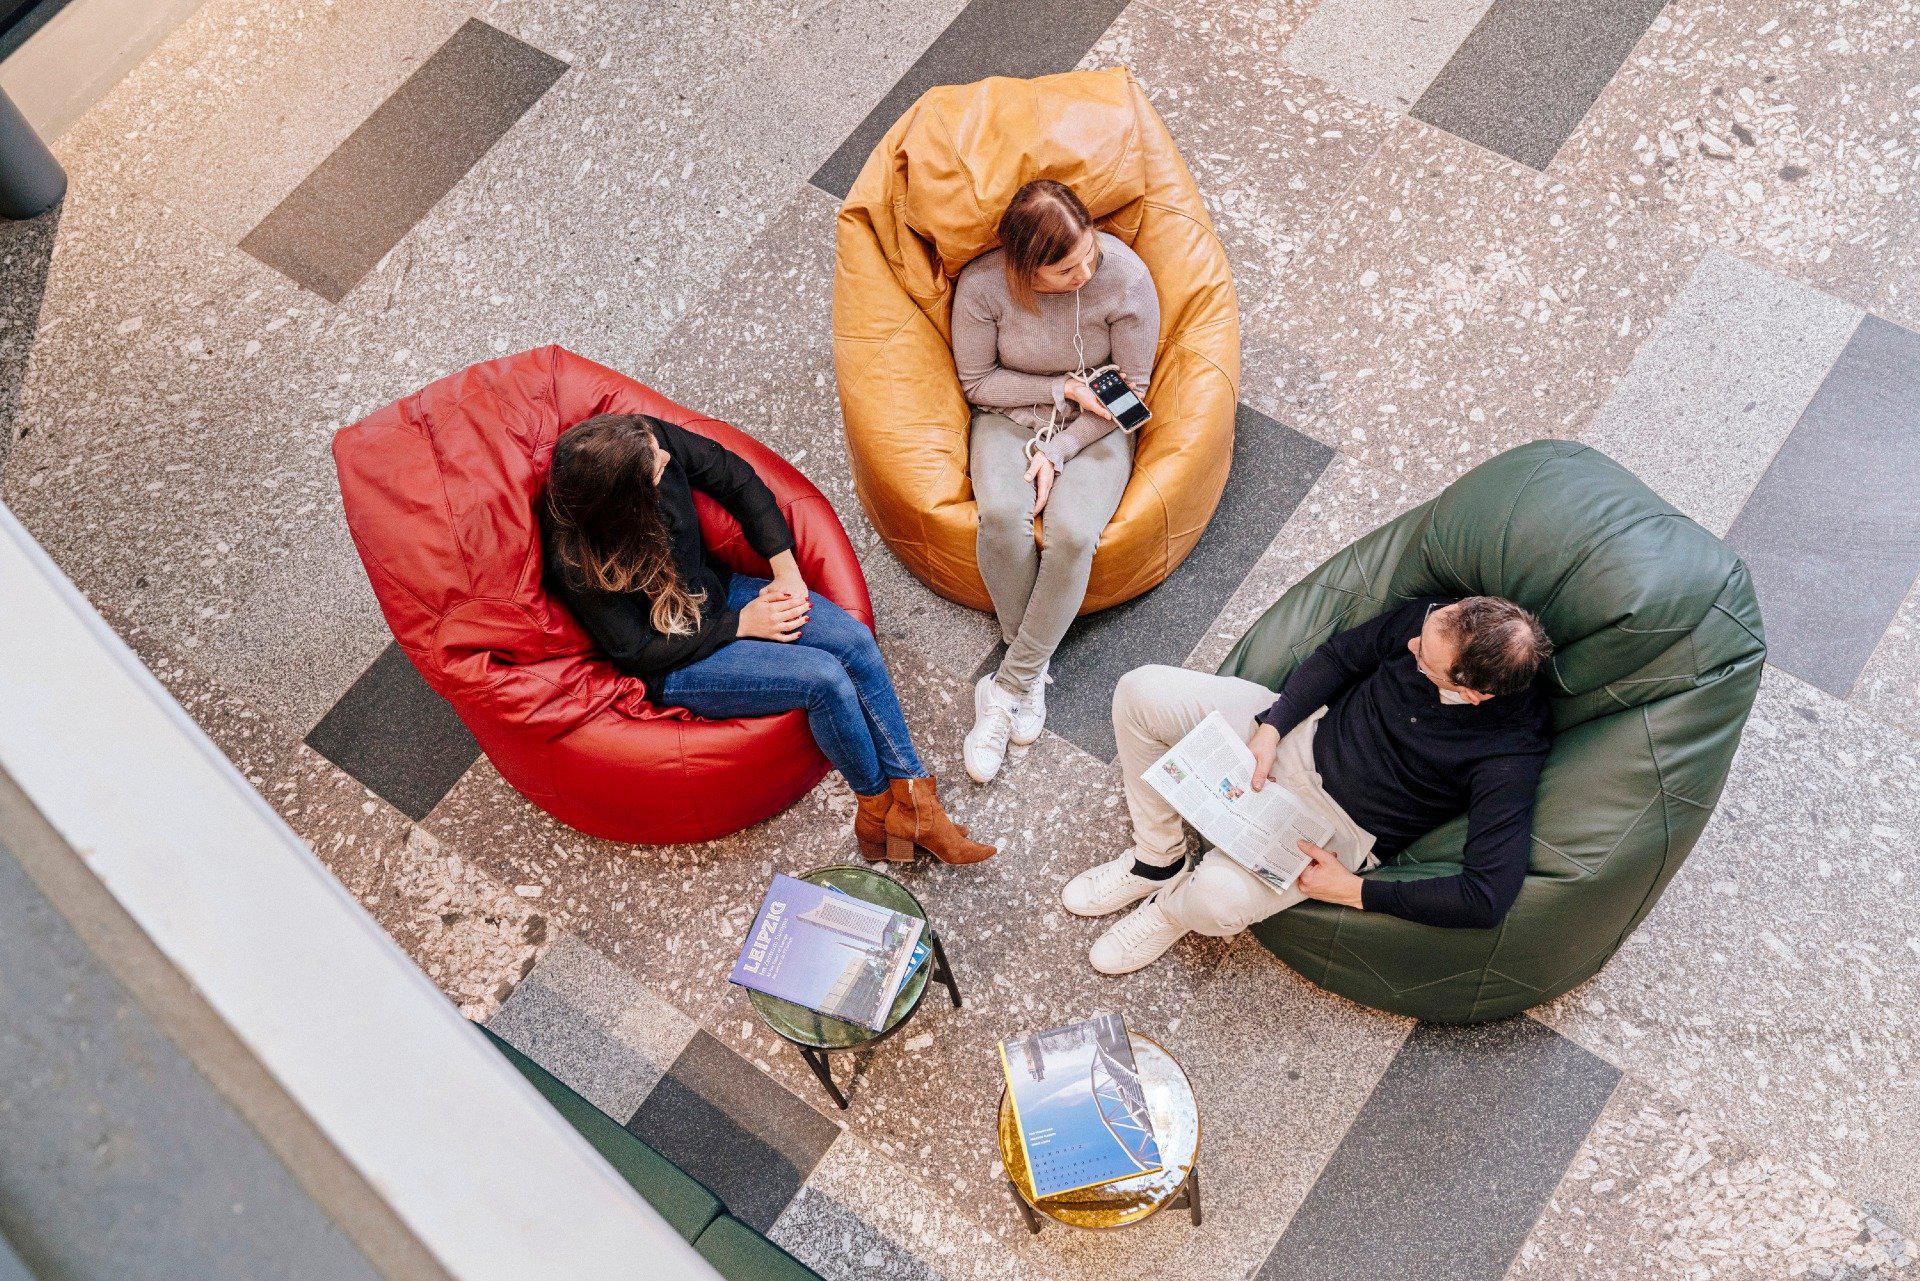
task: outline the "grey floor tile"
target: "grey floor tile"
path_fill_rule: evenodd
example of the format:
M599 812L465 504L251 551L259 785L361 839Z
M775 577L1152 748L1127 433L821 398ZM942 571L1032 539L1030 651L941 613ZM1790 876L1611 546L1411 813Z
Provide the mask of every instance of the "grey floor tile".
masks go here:
M630 1117L692 1038L695 1028L691 1021L649 991L636 977L572 935L562 935L487 1022L488 1027L610 1116Z
M480 756L480 746L446 701L428 685L396 643L390 643L306 736L306 744L415 821L424 819Z
M1748 561L1766 624L1770 663L1844 699L1915 582L1920 566L1920 335L1870 315L1859 327L1734 522L1727 540Z
M4 473L16 430L15 419L39 318L61 215L59 207L34 219L0 223L0 476Z
M526 112L566 70L565 63L477 20L468 20L240 243L243 249L334 303L339 302Z
M1911 1233L1920 1222L1920 1164L1915 1163L1913 1135L1920 1133L1920 1007L1907 995L1920 989L1920 824L1920 743L1770 665L1713 820L1652 913L1593 980L1535 1011L1539 1018L1638 1077L1674 1095L1762 1154L1791 1164L1857 1205L1875 1209Z
M1667 0L1496 0L1412 108L1412 115L1530 167L1543 171L1598 97Z
M1112 760L1116 750L1111 727L1111 694L1121 674L1149 662L1180 662L1204 638L1210 625L1334 456L1331 448L1242 404L1236 416L1233 466L1224 495L1203 537L1188 558L1165 582L1138 598L1077 621L1056 652L1049 695L1048 728L1102 760ZM996 648L979 670L993 670L1002 651Z
M1619 1070L1534 1020L1523 1017L1468 1028L1416 1025L1258 1274L1261 1281L1353 1275L1494 1281L1504 1274L1619 1081Z
M1855 307L1726 254L1712 250L1702 260L1580 439L1628 467L1664 498L1717 535L1723 535L1845 347L1862 313Z
M1920 1265L1914 1242L1873 1213L1849 1203L1790 1162L1756 1152L1727 1134L1712 1113L1677 1104L1644 1082L1624 1078L1508 1272L1508 1281L1698 1281L1765 1281L1784 1276L1833 1281L1910 1277Z
M708 1034L699 1031L636 1112L626 1127L713 1191L736 1217L764 1233L769 1230L840 1132L837 1126Z
M1890 624L1856 682L1848 701L1853 706L1920 737L1920 582Z
M812 184L840 199L845 197L872 149L901 114L929 88L937 85L969 83L992 75L1031 77L1073 69L1126 5L1126 0L971 0L814 174Z
M1406 111L1419 99L1485 13L1493 0L1322 0L1285 47L1285 61L1294 70L1320 78L1332 86L1391 109Z

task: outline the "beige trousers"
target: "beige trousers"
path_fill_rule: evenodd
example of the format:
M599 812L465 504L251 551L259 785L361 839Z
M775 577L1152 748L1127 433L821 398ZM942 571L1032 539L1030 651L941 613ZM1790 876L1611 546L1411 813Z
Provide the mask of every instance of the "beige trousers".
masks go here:
M1152 664L1126 673L1115 688L1113 720L1137 855L1145 862L1166 867L1184 854L1184 833L1178 813L1142 777L1148 767L1213 711L1219 711L1236 733L1249 738L1257 717L1274 702L1274 692L1259 684L1238 678ZM1233 936L1259 920L1300 902L1305 896L1295 888L1282 894L1218 850L1208 852L1195 869L1160 901L1170 918L1192 931L1211 936ZM1282 738L1271 776L1289 788L1306 807L1332 825L1335 835L1327 847L1350 871L1364 871L1376 865L1373 836L1358 826L1326 791L1313 762L1312 744L1323 707Z

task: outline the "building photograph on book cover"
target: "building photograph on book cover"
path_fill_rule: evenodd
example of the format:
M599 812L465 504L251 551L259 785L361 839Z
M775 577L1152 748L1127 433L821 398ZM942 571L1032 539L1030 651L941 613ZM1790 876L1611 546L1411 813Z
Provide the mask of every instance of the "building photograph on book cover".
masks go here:
M828 888L782 875L776 876L729 980L827 1015L880 1030L912 963L924 922Z
M1108 1012L1059 1028L1005 1041L1001 1047L1003 1063L1036 1197L1048 1197L1159 1170L1161 1161L1127 1029L1123 1017Z

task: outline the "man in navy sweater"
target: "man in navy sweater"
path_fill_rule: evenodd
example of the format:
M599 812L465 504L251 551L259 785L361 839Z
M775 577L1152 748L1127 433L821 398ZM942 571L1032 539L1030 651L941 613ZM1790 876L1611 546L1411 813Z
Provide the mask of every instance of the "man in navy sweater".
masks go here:
M1127 672L1115 690L1113 716L1134 836L1132 849L1075 877L1062 892L1066 908L1080 916L1102 916L1142 903L1096 941L1089 958L1100 973L1123 974L1152 963L1188 931L1226 937L1306 897L1446 928L1492 928L1504 917L1521 888L1529 858L1534 797L1550 744L1548 702L1536 679L1553 648L1537 618L1509 600L1481 597L1412 600L1325 642L1300 664L1278 693L1242 679L1156 665ZM1142 775L1165 751L1216 710L1248 741L1256 760L1253 788L1281 784L1334 833L1324 847L1299 843L1310 862L1290 891L1279 891L1217 850L1189 868L1179 816ZM1363 875L1423 835L1465 812L1469 825L1460 873L1412 881L1383 881Z

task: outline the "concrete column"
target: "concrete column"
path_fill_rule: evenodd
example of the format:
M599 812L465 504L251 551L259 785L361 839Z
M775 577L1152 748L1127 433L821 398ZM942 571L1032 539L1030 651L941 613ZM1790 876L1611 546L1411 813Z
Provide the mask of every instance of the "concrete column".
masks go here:
M17 220L35 217L56 206L65 194L67 183L65 172L4 90L0 90L0 217Z

